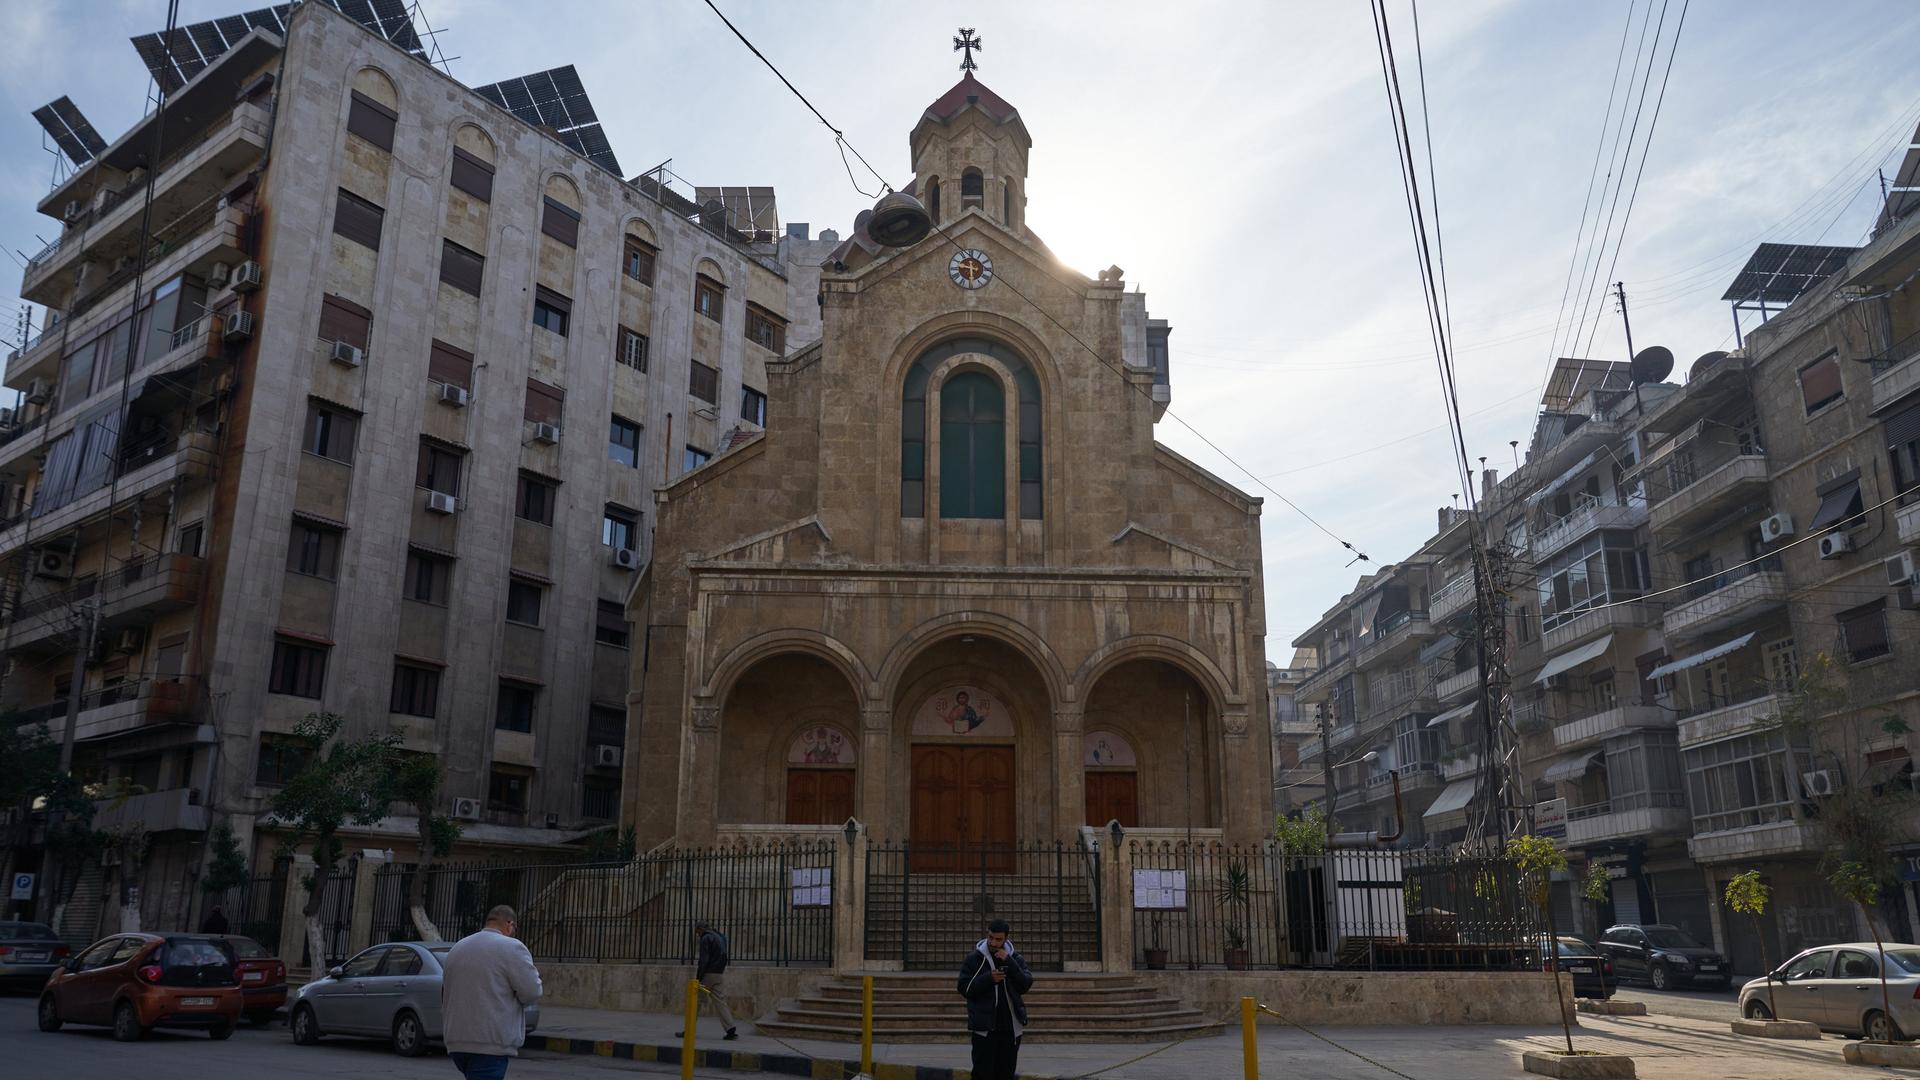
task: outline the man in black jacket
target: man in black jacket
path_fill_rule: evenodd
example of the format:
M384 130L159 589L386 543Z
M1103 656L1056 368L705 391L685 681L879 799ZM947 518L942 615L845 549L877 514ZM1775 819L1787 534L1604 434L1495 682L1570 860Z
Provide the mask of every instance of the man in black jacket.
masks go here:
M956 987L967 1000L967 1019L972 1043L973 1077L977 1080L1016 1080L1017 1053L1028 1015L1022 997L1032 986L1033 978L1026 962L1009 939L1010 926L1003 920L995 919L988 924L988 934L964 960Z
M727 938L703 921L695 922L694 930L699 939L696 964L696 979L708 992L700 995L710 1001L724 1026L726 1040L736 1039L738 1034L734 1018L724 999L721 978L729 961ZM677 1039L685 1036L683 1031L674 1033Z

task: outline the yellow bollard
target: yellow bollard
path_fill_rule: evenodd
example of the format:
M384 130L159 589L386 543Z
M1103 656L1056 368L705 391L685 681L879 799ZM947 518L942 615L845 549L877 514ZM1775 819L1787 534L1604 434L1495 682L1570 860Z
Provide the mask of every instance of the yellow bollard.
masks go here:
M862 1026L861 1049L861 1070L863 1074L871 1075L873 1071L873 1054L872 1050L873 1034L873 976L864 976L862 980Z
M1258 1080L1258 1056L1254 999L1250 997L1242 997L1240 1004L1244 1062L1244 1080Z
M699 994L702 988L697 980L690 980L687 989L684 1021L685 1021L683 1041L681 1052L681 1080L694 1080L695 1039L699 1008Z

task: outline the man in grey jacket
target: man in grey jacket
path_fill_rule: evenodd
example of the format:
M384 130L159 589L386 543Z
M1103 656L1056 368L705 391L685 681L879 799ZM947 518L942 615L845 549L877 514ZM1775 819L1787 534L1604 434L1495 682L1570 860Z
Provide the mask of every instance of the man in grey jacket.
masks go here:
M524 1007L538 1002L543 992L540 976L525 945L512 937L517 928L516 912L504 904L490 909L483 929L460 940L443 959L442 1002L445 1046L453 1063L467 1080L501 1080L525 1037Z

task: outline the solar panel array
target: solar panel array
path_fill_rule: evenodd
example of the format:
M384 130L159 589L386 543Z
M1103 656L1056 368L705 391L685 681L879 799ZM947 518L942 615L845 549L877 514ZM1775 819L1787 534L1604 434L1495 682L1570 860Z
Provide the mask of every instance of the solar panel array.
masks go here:
M1816 284L1843 268L1848 258L1859 249L1848 247L1762 243L1721 299L1737 303L1763 303L1782 306L1791 302Z
M474 92L501 106L528 123L553 130L565 144L595 164L617 176L621 175L620 167L574 67L568 65L475 88Z
M1905 151L1901 162L1890 180L1885 203L1875 229L1876 236L1891 228L1893 224L1920 209L1920 128L1917 128Z
M106 148L106 143L67 96L63 96L33 112L33 116L54 140L74 165L83 165Z
M143 63L167 94L177 90L257 27L284 35L291 5L285 4L176 28L169 37L164 31L136 36L131 40ZM407 3L400 0L323 0L336 10L412 54L425 55Z
M703 207L718 202L725 208L728 226L748 234L761 231L776 232L780 229L774 189L770 187L746 186L696 187L696 202Z

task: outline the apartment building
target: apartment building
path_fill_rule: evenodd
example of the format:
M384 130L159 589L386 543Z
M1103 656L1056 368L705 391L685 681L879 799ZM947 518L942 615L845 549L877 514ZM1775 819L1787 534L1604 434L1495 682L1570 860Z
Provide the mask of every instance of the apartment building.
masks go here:
M625 605L650 552L652 492L766 423L765 364L787 349L787 305L813 299L823 241L779 237L768 189L727 189L702 202L661 172L624 180L571 67L471 89L425 61L410 25L363 25L320 2L208 23L176 52L141 49L167 93L165 106L77 165L37 205L63 232L25 270L21 295L49 311L40 335L9 357L4 381L26 398L0 439L6 705L60 737L77 698L75 770L92 781L125 780L133 797L102 804L100 823L143 822L153 838L142 915L150 927L188 920L209 825L230 821L264 867L275 842L254 828L298 760L284 736L309 712L340 713L352 734L389 731L445 767L444 811L466 821L466 848L550 849L617 819L632 651L645 649L646 629L629 624ZM395 816L351 842L412 851L413 819ZM730 203L751 191L751 220Z
M1284 667L1267 661L1266 677L1271 723L1275 811L1283 815L1321 794L1324 786L1319 771L1300 767L1303 750L1311 745L1317 745L1320 732L1319 720L1296 701L1295 696L1299 683L1311 675L1318 664L1312 649L1296 649L1288 665Z

